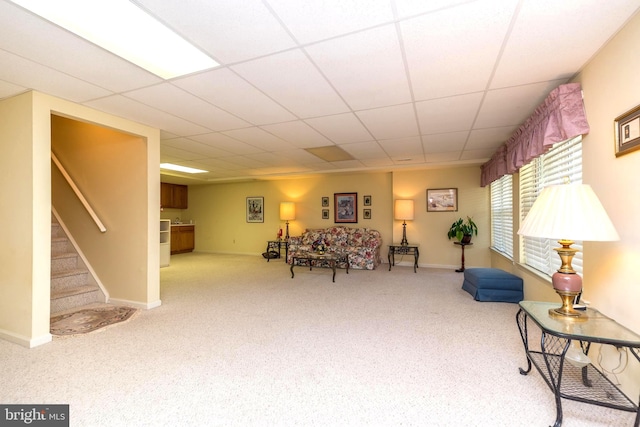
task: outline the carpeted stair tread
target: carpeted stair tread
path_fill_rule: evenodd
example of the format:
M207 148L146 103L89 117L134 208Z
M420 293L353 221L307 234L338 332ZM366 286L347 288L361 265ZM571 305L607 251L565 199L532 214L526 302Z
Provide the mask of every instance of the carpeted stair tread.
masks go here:
M100 289L95 286L91 285L85 285L81 286L59 290L51 291L51 299L53 300L86 293L97 291Z
M52 254L51 257L53 259L60 259L77 257L77 253L71 252L60 252L62 253Z
M87 273L87 270L81 269L68 269L70 270L65 270L51 273L51 279L54 279L64 277L72 276Z

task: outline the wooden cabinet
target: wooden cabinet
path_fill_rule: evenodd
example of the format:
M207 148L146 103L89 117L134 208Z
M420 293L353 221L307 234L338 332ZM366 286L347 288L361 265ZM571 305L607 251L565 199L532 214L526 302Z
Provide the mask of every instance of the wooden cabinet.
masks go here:
M189 252L193 251L195 246L195 225L173 225L171 228L171 254L175 254Z
M163 208L188 209L188 188L186 185L182 185L165 183L161 183L161 205Z

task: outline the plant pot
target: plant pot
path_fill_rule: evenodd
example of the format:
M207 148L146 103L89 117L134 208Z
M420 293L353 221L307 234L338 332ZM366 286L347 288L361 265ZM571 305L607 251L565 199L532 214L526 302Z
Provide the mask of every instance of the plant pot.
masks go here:
M465 244L469 244L471 242L472 236L471 234L465 234L461 240L461 243Z

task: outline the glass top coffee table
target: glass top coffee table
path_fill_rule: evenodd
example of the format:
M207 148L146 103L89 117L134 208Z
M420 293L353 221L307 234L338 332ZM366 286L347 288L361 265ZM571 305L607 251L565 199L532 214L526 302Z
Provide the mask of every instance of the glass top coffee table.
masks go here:
M326 262L333 271L332 281L335 282L336 266L338 262L346 262L346 272L348 275L349 267L348 252L341 251L320 253L309 251L297 251L292 254L292 258L290 270L291 272L291 277L294 278L293 268L297 265L296 261L305 261L311 271L314 264L318 265Z

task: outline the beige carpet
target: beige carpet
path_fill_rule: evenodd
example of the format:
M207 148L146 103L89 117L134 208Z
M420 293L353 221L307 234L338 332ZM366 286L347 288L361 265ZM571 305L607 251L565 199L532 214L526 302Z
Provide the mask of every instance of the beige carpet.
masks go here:
M106 328L131 319L137 312L136 308L121 306L101 306L82 309L52 317L50 321L50 331L53 336L63 336L67 337L86 334L103 330Z
M527 365L515 318L517 304L475 302L461 287L463 275L447 270L395 266L390 272L386 263L377 271L339 270L332 284L330 269L298 269L293 279L284 261L251 256L191 253L171 256L171 266L160 270L162 307L140 312L134 320L102 332L64 339L29 350L0 340L0 403L69 403L72 426L231 426L326 426L545 427L553 424L555 414L554 397L537 370L524 377L517 370ZM633 426L634 414L564 400L564 427ZM421 256L428 260L429 249L424 247Z

